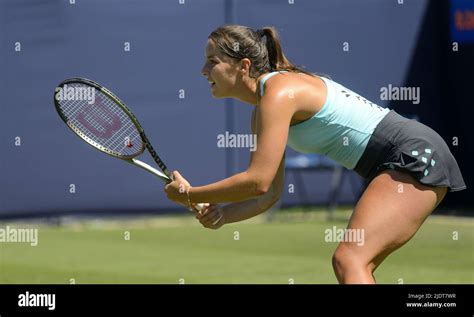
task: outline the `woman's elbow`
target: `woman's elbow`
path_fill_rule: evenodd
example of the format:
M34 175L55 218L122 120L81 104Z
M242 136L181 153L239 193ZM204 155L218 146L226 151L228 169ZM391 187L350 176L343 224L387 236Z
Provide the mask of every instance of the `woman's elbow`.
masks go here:
M256 197L261 196L267 194L270 189L271 185L272 185L271 182L267 181L260 176L261 175L256 175L252 173L247 173L247 180L250 184L249 183L252 192L252 196Z
M266 182L262 180L257 180L256 179L254 189L255 187L255 195L258 196L266 195L270 190L272 184L270 183L272 182Z
M262 196L268 193L269 189L270 188L257 186L254 192L255 194L255 196Z
M252 187L253 196L257 197L260 196L266 195L271 190L273 183L273 178L269 177L267 177L261 173L253 172L247 172L248 181L250 184L251 189Z

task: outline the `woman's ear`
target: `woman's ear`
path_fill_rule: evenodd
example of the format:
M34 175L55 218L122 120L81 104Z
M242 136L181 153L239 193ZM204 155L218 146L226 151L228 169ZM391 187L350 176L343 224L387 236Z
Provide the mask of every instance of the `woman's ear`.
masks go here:
M247 58L243 58L240 62L240 71L245 74L250 74L251 61Z

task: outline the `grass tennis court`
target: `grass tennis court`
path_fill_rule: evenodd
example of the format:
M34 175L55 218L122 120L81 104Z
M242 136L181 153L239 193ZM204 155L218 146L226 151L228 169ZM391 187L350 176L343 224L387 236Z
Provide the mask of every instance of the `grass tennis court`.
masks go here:
M331 256L338 243L325 242L325 230L333 227L346 228L349 211L337 211L337 221L327 222L323 212L303 212L295 208L290 212L281 210L270 223L266 221L265 215L243 223L227 225L216 231L201 228L194 218L186 216L174 216L121 220L74 221L58 227L26 223L2 223L0 226L39 227L38 245L33 247L26 243L0 243L0 283L46 283L69 284L73 278L76 284L97 283L114 283L193 284L198 283L287 284L291 282L298 284L332 284L337 282L332 270ZM404 247L388 258L376 272L377 282L393 284L434 283L474 283L474 219L444 216L431 216L413 239ZM452 239L456 230L458 240Z

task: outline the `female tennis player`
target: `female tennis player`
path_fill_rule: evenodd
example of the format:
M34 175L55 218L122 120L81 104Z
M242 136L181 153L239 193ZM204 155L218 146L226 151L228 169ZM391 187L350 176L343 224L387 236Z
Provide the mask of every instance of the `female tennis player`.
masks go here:
M169 199L188 206L200 202L207 202L206 207L197 217L205 228L216 229L225 224L241 221L259 215L277 202L283 189L284 167L284 151L287 144L297 151L324 154L367 179L368 186L355 207L347 229L364 229L364 243L340 242L333 256L334 271L340 283L375 283L373 272L388 255L408 242L449 191L458 191L466 188L457 163L443 139L432 129L416 121L406 119L395 112L378 106L343 86L327 78L310 73L290 63L283 53L275 29L271 27L255 30L244 26L230 25L218 28L209 35L206 50L206 60L201 73L208 80L214 98L235 98L254 106L251 124L252 130L257 136L257 148L252 153L247 170L217 182L203 186L193 187L175 170L175 180L164 188ZM223 207L218 203L229 203Z

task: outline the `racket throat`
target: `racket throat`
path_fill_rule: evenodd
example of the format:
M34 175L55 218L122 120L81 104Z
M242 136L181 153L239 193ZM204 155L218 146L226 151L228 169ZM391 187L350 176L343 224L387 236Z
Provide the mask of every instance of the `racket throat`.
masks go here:
M147 149L151 155L154 160L160 168L169 179L173 180L173 176L172 175L169 171L167 167L158 155L154 149L143 131L141 131L140 134L141 137L143 142L144 142Z
M171 182L172 180L165 174L149 165L148 164L141 161L134 159L130 159L132 160L126 160L126 161L147 171L155 175L167 183Z

